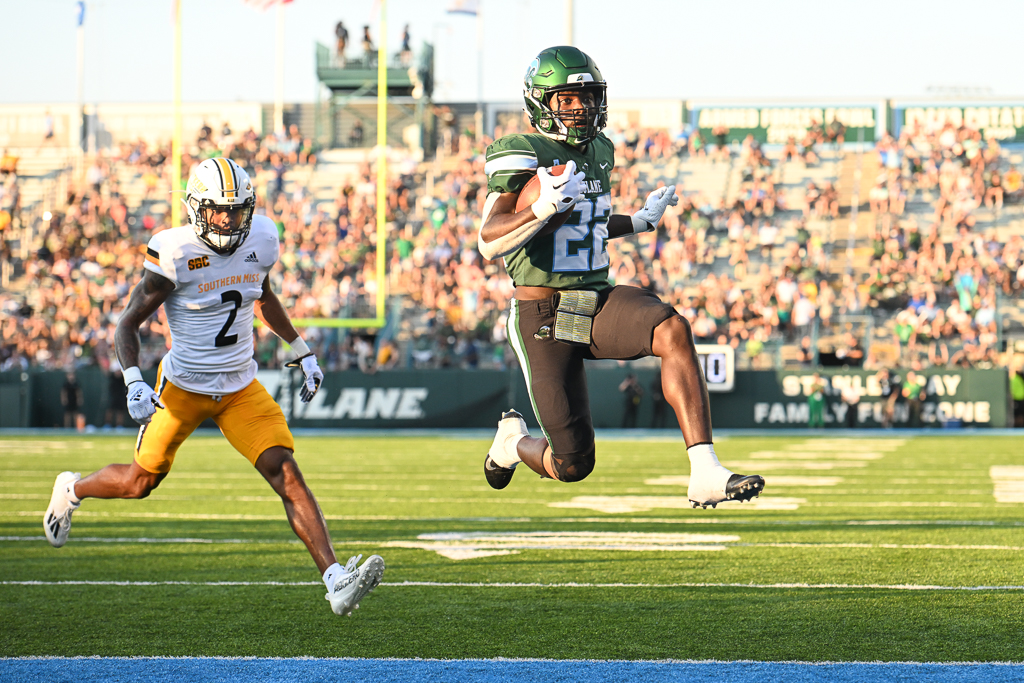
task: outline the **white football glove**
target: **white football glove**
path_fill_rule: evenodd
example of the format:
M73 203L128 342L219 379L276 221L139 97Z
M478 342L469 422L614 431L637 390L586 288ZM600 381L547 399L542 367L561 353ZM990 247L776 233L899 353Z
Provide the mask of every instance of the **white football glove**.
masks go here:
M633 228L634 234L646 232L655 229L661 220L667 207L677 205L680 199L676 194L674 185L659 188L652 192L648 197L643 208L636 212L632 217Z
M311 353L298 359L286 363L286 367L300 367L304 376L304 383L300 391L300 397L303 403L308 403L316 393L321 385L324 375L317 362L315 355Z
M156 393L145 381L138 380L130 383L126 388L127 394L127 408L132 418L141 425L149 424L158 407L164 408Z
M541 220L545 220L554 214L563 212L571 208L583 198L583 182L586 173L581 172L577 173L575 162L570 160L561 174L557 175L551 175L545 167L538 168L537 175L539 179L541 188L539 197L531 207L536 217Z

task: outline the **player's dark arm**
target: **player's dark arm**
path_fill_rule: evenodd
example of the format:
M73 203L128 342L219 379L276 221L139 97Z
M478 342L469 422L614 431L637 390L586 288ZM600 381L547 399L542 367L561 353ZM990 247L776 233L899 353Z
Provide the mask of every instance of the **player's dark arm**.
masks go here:
M501 193L494 203L485 222L481 228L480 235L486 241L491 242L510 233L517 229L537 219L531 206L518 212L514 210L519 195L515 193ZM631 217L627 215L612 215L608 222L608 239L635 234Z
M538 219L530 206L516 213L515 209L519 193L501 193L494 202L487 217L480 230L480 235L486 242L491 242L510 233L517 229Z
M175 288L174 283L169 279L152 271L146 270L140 282L132 291L127 305L118 322L115 333L115 351L122 368L138 367L139 362L140 344L139 327L157 311Z
M279 299L270 286L270 278L265 276L262 286L262 295L255 303L254 311L257 317L279 337L286 342L290 343L298 338L299 334L291 322L290 318Z

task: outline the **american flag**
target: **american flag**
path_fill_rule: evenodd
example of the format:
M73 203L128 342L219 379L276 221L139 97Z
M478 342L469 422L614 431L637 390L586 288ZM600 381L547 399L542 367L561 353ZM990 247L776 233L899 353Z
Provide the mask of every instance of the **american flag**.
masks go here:
M455 14L477 15L479 11L479 0L452 0L447 10L448 13Z

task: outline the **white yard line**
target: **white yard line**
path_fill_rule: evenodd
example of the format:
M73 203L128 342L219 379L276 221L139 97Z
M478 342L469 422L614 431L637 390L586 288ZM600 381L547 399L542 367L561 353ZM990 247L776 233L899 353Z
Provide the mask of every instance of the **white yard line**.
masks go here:
M361 521L366 522L385 521L451 522L514 524L615 524L730 525L751 527L878 526L909 526L972 527L977 526L1014 528L1024 526L1024 521L1006 520L794 520L739 517L701 517L701 510L691 516L666 518L638 516L622 517L513 517L479 516L473 517L381 515L324 515L328 521ZM91 517L109 519L163 519L209 521L264 521L285 519L284 514L264 515L228 514L86 511L80 510L75 513L75 519ZM40 517L44 514L41 510L0 511L0 517ZM863 506L851 502L848 506Z
M929 544L806 542L739 542L739 536L704 535L690 534L678 539L672 534L612 534L616 540L634 541L632 545L611 543L596 533L574 537L571 533L533 532L538 538L532 538L529 534L459 534L460 538L455 539L467 547L510 548L520 549L623 550L639 551L650 550L679 550L677 543L688 543L694 545L684 549L718 549L723 547L764 548L805 548L809 549L830 548L938 550L987 550L1003 552L1024 552L1024 546L981 544ZM79 543L125 544L193 544L204 545L237 544L268 545L302 543L297 539L219 539L180 537L176 538L72 537L72 542ZM421 541L403 540L376 540L334 541L334 546L355 546L388 547L433 550L427 540L444 541L433 538L445 534L426 534L420 536ZM41 542L47 540L41 536L0 536L0 542ZM638 539L647 542L647 547L638 543ZM701 543L715 544L701 547Z
M954 586L919 584L855 584L827 583L813 584L799 582L762 584L740 583L686 582L661 584L649 583L592 583L578 582L556 583L502 582L457 582L404 581L400 582L381 582L381 586L393 588L412 587L499 588L591 588L606 589L611 588L634 589L669 588L733 588L779 590L807 589L937 591L1024 591L1024 585L978 586ZM227 581L211 582L189 581L0 581L0 585L34 587L83 585L88 586L133 587L180 586L229 587L266 586L293 587L318 586L323 582L318 581L296 582L241 582Z

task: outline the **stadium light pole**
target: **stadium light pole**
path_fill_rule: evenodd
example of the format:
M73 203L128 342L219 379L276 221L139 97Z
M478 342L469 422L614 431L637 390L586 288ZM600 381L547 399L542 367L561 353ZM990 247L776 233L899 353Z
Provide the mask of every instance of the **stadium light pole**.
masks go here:
M376 211L377 233L376 256L377 289L375 299L377 322L382 325L385 317L386 284L385 277L386 225L386 176L387 154L387 102L388 98L387 81L388 77L387 70L388 55L387 50L387 0L380 0L380 21L378 61L377 114L377 204Z
M84 22L86 6L84 0L79 0L76 5L77 37L77 101L79 117L79 152L84 154L87 146L87 131L84 101L84 66L85 50L84 43L85 39Z
M181 75L182 71L181 26L181 6L182 0L173 0L174 33L173 44L173 74L172 78L173 98L173 117L171 187L172 191L171 200L171 227L178 227L181 223L181 206L180 199L177 195L181 179L182 136Z
M574 0L565 0L565 44L571 46L574 44Z

